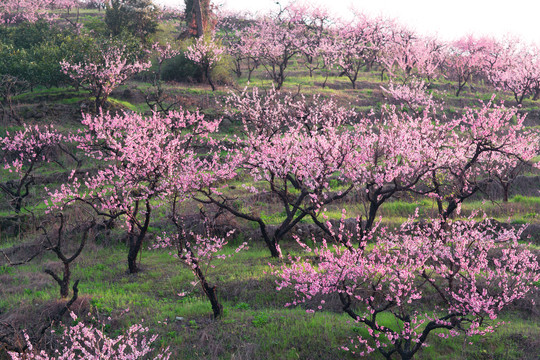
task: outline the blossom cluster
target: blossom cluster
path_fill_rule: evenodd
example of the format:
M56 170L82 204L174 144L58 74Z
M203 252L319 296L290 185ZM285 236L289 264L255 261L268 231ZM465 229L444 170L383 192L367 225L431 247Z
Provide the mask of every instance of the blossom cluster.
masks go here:
M110 46L100 50L97 61L89 60L82 63L72 63L66 60L61 62L62 71L78 84L78 85L90 90L92 96L96 96L96 103L97 107L101 107L113 90L133 75L151 67L151 62L131 61L127 53L125 46Z
M50 152L60 144L68 141L68 138L56 130L52 125L41 127L37 125L32 126L28 125L24 125L22 130L15 132L13 135L7 132L5 137L0 138L0 149L3 155L4 168L11 172L17 173L23 176L23 168L39 162L48 162L53 161L54 157Z
M205 67L211 67L221 60L221 57L224 51L224 48L218 45L213 38L209 40L203 37L201 37L196 39L195 43L187 48L186 57L196 63L200 64Z
M0 6L0 24L16 24L22 22L30 22L32 23L42 19L49 21L54 19L58 16L50 11L53 9L67 9L76 5L77 0L3 0Z
M38 351L31 342L27 333L24 333L27 347L23 353L11 352L8 353L12 360L26 360L30 359L41 360L57 360L80 359L92 360L105 359L131 360L147 358L148 354L152 354L152 358L158 360L168 360L171 355L167 348L155 353L153 345L157 339L158 335L147 336L149 329L141 324L132 325L125 334L120 335L116 338L112 338L105 334L103 330L103 325L100 329L91 324L87 324L79 320L75 314L71 311L71 316L74 321L79 321L76 325L69 327L64 327L64 332L61 336L60 341L61 348L49 354L45 350Z

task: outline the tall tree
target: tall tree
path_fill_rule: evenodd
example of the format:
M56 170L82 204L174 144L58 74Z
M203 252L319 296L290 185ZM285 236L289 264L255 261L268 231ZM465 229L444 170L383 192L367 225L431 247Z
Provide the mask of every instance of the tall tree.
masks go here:
M105 21L112 36L117 36L124 32L128 32L136 36L145 42L148 37L157 32L158 26L157 18L159 13L158 7L154 4L152 0L112 0L106 11Z
M136 259L142 248L154 211L170 193L172 177L185 179L185 184L196 183L196 174L202 160L198 159L193 146L202 146L209 133L217 130L220 121L206 121L199 113L191 113L187 112L171 112L165 116L155 112L150 116L128 113L112 115L101 112L95 116L85 114L81 123L87 127L80 138L79 146L89 157L101 162L103 166L94 174L87 174L83 177L73 179L70 183L62 185L61 189L51 194L51 208L63 209L67 204L76 201L85 203L99 216L103 218L110 224L117 219L123 219L129 248L128 259L129 272L134 273L138 271Z
M212 8L210 0L185 0L185 20L188 27L187 31L183 33L183 37L201 37L205 31L211 31L215 26L216 22L213 18Z

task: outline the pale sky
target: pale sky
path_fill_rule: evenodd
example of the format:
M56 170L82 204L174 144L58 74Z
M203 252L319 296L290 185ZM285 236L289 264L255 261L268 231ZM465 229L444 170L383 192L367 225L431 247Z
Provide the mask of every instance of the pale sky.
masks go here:
M382 15L398 19L403 23L423 34L439 35L440 39L451 40L466 34L488 35L499 37L509 34L517 35L525 40L540 44L540 0L515 0L511 1L495 0L313 0L304 1L323 5L330 9L332 13L342 17L350 16L351 7L372 15ZM275 0L213 0L213 3L222 4L228 9L235 10L246 10L252 12L278 9ZM184 0L156 0L163 4L183 7ZM280 0L285 5L288 0Z

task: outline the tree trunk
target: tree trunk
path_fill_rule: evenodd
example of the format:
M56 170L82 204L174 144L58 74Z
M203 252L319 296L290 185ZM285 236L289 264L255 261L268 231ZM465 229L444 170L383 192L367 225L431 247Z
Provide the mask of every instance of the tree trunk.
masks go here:
M203 26L202 13L201 9L200 0L193 0L193 6L194 12L197 28L197 37L199 37L203 36L204 32Z
M356 84L357 76L351 76L353 75L349 76L348 76L350 80L352 85L352 89L356 89Z
M327 82L327 81L329 77L329 73L327 72L325 79L322 85L323 90L326 86Z
M510 183L501 183L503 190L503 202L507 203L509 200L509 193Z
M212 91L215 91L215 86L212 81L211 78L209 66L206 66L205 69L205 75L212 89Z
M62 282L60 285L60 293L62 298L67 298L69 294L69 290L70 276L71 275L70 268L70 264L68 263L64 263L64 272Z
M223 313L223 306L219 302L217 295L216 286L211 287L208 283L205 277L198 264L199 263L195 263L194 265L193 271L201 283L202 288L209 301L210 301L213 312L214 319L220 318Z
M411 360L413 359L413 355L408 352L404 352L399 355L401 355L401 359L404 360Z
M144 239L147 231L147 226L140 229L139 235L135 236L136 235L130 235L129 245L128 260L128 265L129 273L133 274L139 271L136 260L138 255L140 252L142 245Z
M138 270L136 262L138 251L135 246L131 244L131 240L130 243L128 255L128 264L129 274L133 274L138 272Z
M381 204L376 201L378 200L373 200L375 201L370 201L370 206L369 210L368 217L366 220L366 223L363 229L363 235L366 235L372 228L376 218L378 210L381 205Z
M540 88L539 88L537 89L536 89L532 100L535 101L537 101L540 97Z
M134 273L138 272L138 268L136 263L136 259L141 249L143 241L147 232L150 223L151 215L151 210L150 200L146 198L145 203L146 210L144 223L142 225L138 225L139 234L136 237L133 232L133 228L135 225L135 220L133 220L132 226L129 236L128 268L130 273ZM134 217L138 212L138 203L137 202L135 213Z
M216 287L210 287L206 281L202 282L202 283L204 291L211 304L214 319L217 319L222 316L223 312L223 306L218 302Z
M103 105L105 101L105 99L100 99L101 97L102 92L102 88L101 87L96 95L95 100L95 112L97 113L99 110Z
M60 294L61 298L67 298L69 294L70 270L70 266L69 262L64 262L64 268L63 277L61 278L51 270L49 269L44 270L45 273L49 275L57 282L60 287Z
M261 233L261 234L265 243L270 251L271 255L271 257L275 258L279 258L280 257L280 253L278 250L278 243L279 239L277 238L275 233L270 237L266 229L266 225L261 221L258 222Z
M280 257L280 253L278 250L278 244L275 238L270 241L267 241L266 243L271 253L271 257L275 258L279 258Z
M65 281L60 284L60 292L61 298L67 298L69 294L69 286L68 282L64 280Z
M519 98L518 103L520 105L521 105L525 96L526 92L523 92Z
M441 217L444 213L444 209L442 201L440 198L438 198L436 199L438 210L439 215L441 215Z
M442 219L446 222L446 220L450 218L450 217L458 207L458 205L459 203L454 200L451 200L448 205L446 209L442 215Z

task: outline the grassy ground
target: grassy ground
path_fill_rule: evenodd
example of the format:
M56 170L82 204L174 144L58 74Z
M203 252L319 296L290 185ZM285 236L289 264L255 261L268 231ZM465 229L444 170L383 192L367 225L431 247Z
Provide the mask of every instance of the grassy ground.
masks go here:
M338 311L336 299L328 301L330 310L307 314L303 308L285 308L284 304L290 300L292 295L289 291L275 292L274 277L270 273L269 263L279 266L279 261L268 257L268 251L256 244L250 249L225 260L215 262L216 268L210 274L211 282L216 284L225 309L224 318L215 322L210 320L211 308L198 287L191 286L192 274L164 250L143 251L141 263L143 271L136 275L127 275L125 260L127 249L122 246L91 244L74 267L73 278L82 280L79 287L83 301L79 303L78 311L82 316L89 311L95 316L111 324L107 329L111 335L117 335L124 328L143 319L152 332L158 333L160 346L170 346L176 359L348 359L353 357L339 348L348 343L350 338L366 331L349 321L348 317ZM523 309L513 309L502 314L501 320L510 323L501 327L495 334L469 339L460 336L449 340L441 340L433 333L429 342L431 346L421 353L419 359L453 359L457 358L514 359L534 358L540 349L540 326L536 317L527 316ZM32 263L13 269L0 267L0 314L10 313L17 318L21 326L31 327L32 323L58 301L58 289L49 277L41 272L41 268L54 259L49 254ZM283 246L295 255L300 252L290 243ZM190 294L181 298L176 294L186 291ZM230 253L234 250L232 245L224 251Z

